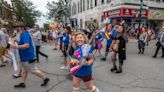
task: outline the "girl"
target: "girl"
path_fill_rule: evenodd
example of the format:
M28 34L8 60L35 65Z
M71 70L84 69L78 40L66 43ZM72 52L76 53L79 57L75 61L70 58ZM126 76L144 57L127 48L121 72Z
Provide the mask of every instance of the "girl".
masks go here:
M93 59L93 55L91 50L89 54L86 58L87 59L83 59L82 62L83 63L81 68L74 74L73 75L73 92L79 92L79 88L81 80L82 81L84 82L86 87L92 92L100 92L98 88L94 85L93 84L92 77L92 73ZM75 58L77 54L76 52L78 52L81 47L82 46L88 43L86 42L88 41L87 38L83 33L80 32L76 34L75 37L75 41L76 45L75 47L75 51L73 55ZM83 58L82 53L81 51L80 54L78 56L81 58Z
M138 54L144 54L145 46L145 44L147 40L147 33L144 27L142 27L139 37L138 44L139 51Z
M101 49L103 48L102 41L103 40L102 35L99 31L98 28L95 32L96 36L94 40L95 42L95 53L94 53L95 55L98 49L99 52L99 56L101 56Z
M63 48L64 62L64 66L61 67L61 69L68 69L67 64L67 56L69 52L68 48L71 40L71 34L70 36L71 32L71 28L70 27L66 27L65 29L65 33L63 33L64 37L63 38Z

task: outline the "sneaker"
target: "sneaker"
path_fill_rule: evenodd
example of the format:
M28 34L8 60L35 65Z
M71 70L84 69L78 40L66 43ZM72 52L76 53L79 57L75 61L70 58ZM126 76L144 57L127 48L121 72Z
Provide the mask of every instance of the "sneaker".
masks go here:
M100 91L97 87L95 92L100 92Z
M18 74L13 74L13 76L12 74L13 78L20 78L22 76Z
M116 72L117 74L122 73L122 69L118 69Z
M152 56L152 58L156 58L156 56Z
M106 58L101 58L102 61L106 61Z
M46 86L47 86L47 85L50 80L51 79L48 78L44 79L43 84L42 82L41 87Z
M68 67L66 66L61 66L63 67L59 68L63 70L64 69L68 69Z
M113 67L112 69L111 67L111 72L117 71L117 67Z
M16 88L25 88L26 87L25 83L20 83L20 84L13 86Z
M57 48L52 49L55 50L57 50Z

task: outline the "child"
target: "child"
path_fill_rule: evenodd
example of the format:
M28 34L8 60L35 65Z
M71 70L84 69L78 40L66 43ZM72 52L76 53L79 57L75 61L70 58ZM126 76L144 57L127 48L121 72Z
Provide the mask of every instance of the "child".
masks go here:
M85 36L86 35L80 32L78 32L77 34L76 32L75 39L75 43L76 43L74 55L73 53L72 57L77 57L81 59L84 58L82 61L82 65L80 69L75 73L73 75L73 92L79 92L79 88L80 90L79 86L81 81L84 81L86 87L92 92L100 92L98 88L94 85L93 86L92 75L92 68L94 59L93 58L92 50L90 51L89 52L88 57L87 55L85 59L83 56L82 52L81 50L77 56L77 53L75 52L78 52L82 46L88 43L87 37Z
M98 49L99 53L99 56L101 56L101 50L103 46L102 43L102 39L103 41L102 35L97 28L95 35L96 33L95 42L95 53L94 53L95 55Z

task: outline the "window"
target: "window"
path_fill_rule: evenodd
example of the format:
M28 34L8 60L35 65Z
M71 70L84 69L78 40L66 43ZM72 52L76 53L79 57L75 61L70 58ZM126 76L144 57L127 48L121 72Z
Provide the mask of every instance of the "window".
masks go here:
M83 0L83 11L85 11L85 0Z
M80 12L82 12L82 0L80 0Z
M89 0L87 0L87 9L89 9Z
M97 0L95 0L95 6L97 6Z
M91 3L91 10L93 8L92 1L92 0L91 1L90 5Z
M78 14L80 11L80 5L78 1Z
M104 4L104 0L101 0L101 3Z

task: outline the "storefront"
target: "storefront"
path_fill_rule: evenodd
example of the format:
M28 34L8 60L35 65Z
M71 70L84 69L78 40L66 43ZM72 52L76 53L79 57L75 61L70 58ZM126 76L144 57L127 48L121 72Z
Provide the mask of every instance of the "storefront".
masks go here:
M163 25L164 27L164 10L154 9L149 9L148 19L148 23L150 27L151 28L156 29L160 29Z
M130 26L135 26L133 27L138 28L139 24L139 17L140 9L134 8L117 8L119 9L111 10L104 12L104 17L108 17L112 20L114 20L121 21L119 20L124 19L127 25ZM147 25L148 11L147 9L142 9L142 14L141 23L141 27L143 25Z

